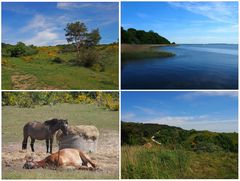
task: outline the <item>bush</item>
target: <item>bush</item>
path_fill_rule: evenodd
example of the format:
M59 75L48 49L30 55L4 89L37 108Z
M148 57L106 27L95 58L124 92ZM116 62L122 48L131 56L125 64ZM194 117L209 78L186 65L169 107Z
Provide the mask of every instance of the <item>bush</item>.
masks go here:
M86 67L91 67L95 64L100 60L100 57L98 52L92 48L86 48L88 49L83 49L85 50L81 51L80 56L80 64L81 64Z
M5 57L17 57L33 55L38 53L38 51L35 46L31 45L30 46L26 46L24 43L20 42L19 41L16 45L2 44L2 55Z
M61 64L62 63L65 61L59 57L55 57L52 61L52 62Z

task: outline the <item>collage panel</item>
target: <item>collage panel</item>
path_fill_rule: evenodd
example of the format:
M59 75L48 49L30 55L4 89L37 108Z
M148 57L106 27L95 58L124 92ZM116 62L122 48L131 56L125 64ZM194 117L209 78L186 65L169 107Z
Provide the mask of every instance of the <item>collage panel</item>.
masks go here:
M122 91L121 96L121 175L122 179L238 179L238 91Z
M119 2L38 2L2 2L2 89L5 90L119 90L119 49L118 43L119 33Z
M132 89L223 89L238 90L238 1L224 2L219 1L201 2L174 2L170 1L154 2L133 2L123 1L121 5L121 86L123 90Z
M66 2L60 0L56 2L43 2L39 1L25 2L1 2L2 21L1 26L1 81L2 165L2 179L77 179L98 180L109 179L113 180L130 179L238 179L238 139L238 61L239 23L238 1L210 1L206 2L188 1L134 1L92 2L88 1Z
M2 92L2 179L119 179L119 93L117 92L56 92L48 91L46 92Z

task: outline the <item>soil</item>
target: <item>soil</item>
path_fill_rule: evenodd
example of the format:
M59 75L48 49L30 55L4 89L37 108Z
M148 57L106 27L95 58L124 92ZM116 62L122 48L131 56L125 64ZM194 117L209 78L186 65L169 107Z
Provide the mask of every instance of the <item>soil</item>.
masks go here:
M97 152L93 153L86 153L97 165L100 169L97 171L99 171L107 173L114 173L118 174L119 166L119 136L118 131L114 131L104 130L105 131L100 131L100 134L98 144ZM45 141L41 141L41 145L40 142L36 142L34 146L35 150L34 154L30 150L29 142L27 151L25 150L21 150L21 143L8 143L3 145L2 148L2 163L3 171L13 171L11 170L21 171L24 163L25 163L25 156L30 154L34 156L34 160L39 160L43 159L50 154L44 153L46 152ZM54 152L58 151L58 148L55 142L54 146L53 151Z
M38 84L37 76L36 78L34 75L26 74L24 75L18 74L14 75L11 76L12 85L12 89L17 90L27 90L32 89L30 90L34 89L49 90L57 90L58 88L51 86L37 86Z

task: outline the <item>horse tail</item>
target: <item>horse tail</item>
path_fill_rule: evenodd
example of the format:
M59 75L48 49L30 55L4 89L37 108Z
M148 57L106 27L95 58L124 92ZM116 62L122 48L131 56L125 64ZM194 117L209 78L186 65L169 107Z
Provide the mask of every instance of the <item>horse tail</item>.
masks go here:
M28 126L29 124L28 123L24 125L23 130L23 138L22 147L23 151L25 149L27 149L28 134Z
M79 154L83 162L83 165L87 166L88 161L92 166L94 168L96 168L96 164L94 163L88 158L84 155L82 151L79 150Z

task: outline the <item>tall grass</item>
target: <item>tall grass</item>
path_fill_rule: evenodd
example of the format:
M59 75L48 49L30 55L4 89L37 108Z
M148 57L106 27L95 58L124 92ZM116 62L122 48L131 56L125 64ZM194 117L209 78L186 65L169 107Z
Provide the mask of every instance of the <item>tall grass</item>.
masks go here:
M121 59L124 60L134 60L144 59L148 58L171 57L175 55L174 53L162 51L157 51L153 48L157 46L147 45L138 45L122 44L121 47Z
M186 151L178 147L176 150L171 150L160 147L155 146L149 149L141 146L122 146L122 178L127 179L173 179L196 178L238 178L237 163L237 154L233 153L222 152L216 153L197 153L190 151Z
M125 145L122 149L122 178L129 179L129 178L140 179L146 179L169 178L184 178L184 174L186 171L189 158L188 154L182 150L163 150L159 147L154 147L150 149L144 147L138 146L130 147Z

